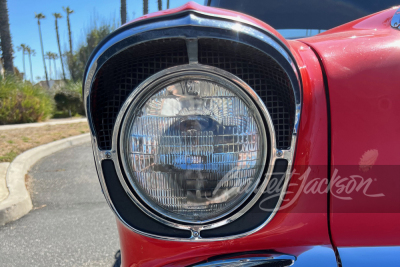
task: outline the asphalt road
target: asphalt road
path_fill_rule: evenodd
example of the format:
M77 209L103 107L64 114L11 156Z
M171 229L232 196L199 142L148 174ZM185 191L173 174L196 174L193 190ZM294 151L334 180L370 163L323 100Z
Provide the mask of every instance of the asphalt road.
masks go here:
M115 219L102 194L95 169L90 143L82 145L60 151L41 160L30 170L31 182L31 194L34 208L29 214L18 220L0 228L0 266L114 266L118 266L119 242Z

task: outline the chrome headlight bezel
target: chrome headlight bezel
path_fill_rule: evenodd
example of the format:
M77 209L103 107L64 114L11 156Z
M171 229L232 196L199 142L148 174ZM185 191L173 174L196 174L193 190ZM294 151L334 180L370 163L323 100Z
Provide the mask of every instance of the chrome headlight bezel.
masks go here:
M149 85L134 92L135 96L131 100L124 114L120 113L123 117L121 125L119 129L119 155L128 183L134 189L128 191L131 197L135 199L135 203L140 206L146 213L154 216L168 218L172 221L176 221L185 224L203 225L220 220L220 219L228 216L240 207L245 202L250 199L245 209L238 212L242 214L247 211L261 195L259 194L249 199L254 191L258 185L264 185L263 177L266 166L268 169L267 159L271 154L271 149L269 137L270 129L273 129L269 115L265 107L259 106L262 103L255 92L249 87L244 88L238 85L219 74L221 71L217 73L204 66L197 64L192 64L166 70L164 75L160 78L152 81ZM216 83L228 89L235 94L249 107L255 118L261 135L260 145L262 149L260 153L262 155L257 161L258 171L254 180L255 180L242 196L241 201L222 214L206 220L192 220L179 216L162 208L156 204L141 190L132 176L131 171L131 166L128 161L127 145L128 133L130 128L138 106L142 106L153 94L165 86L183 79L203 80Z
M271 118L265 105L259 97L247 84L231 73L212 67L199 64L188 64L167 69L152 76L135 89L125 102L118 115L113 132L113 144L118 144L117 149L118 157L114 158L116 168L119 179L126 192L135 204L145 213L152 218L162 223L175 228L189 230L198 232L204 229L211 229L225 225L237 219L248 211L260 197L263 193L267 185L271 175L270 169L273 164L277 149L275 143L270 141L275 139L275 132ZM223 81L227 82L241 89L242 93L251 100L259 111L264 121L265 128L262 129L266 136L266 140L268 140L267 151L265 158L265 166L259 177L261 181L258 185L254 195L250 200L241 202L242 207L237 207L222 216L204 223L180 222L169 218L164 214L156 209L145 204L136 190L130 186L132 184L132 179L126 171L128 167L121 153L123 149L121 141L125 137L124 134L128 121L126 118L127 113L135 107L135 100L139 99L142 94L148 94L159 87L158 85L168 82L172 79L178 78L183 75L194 75L192 74L217 77Z

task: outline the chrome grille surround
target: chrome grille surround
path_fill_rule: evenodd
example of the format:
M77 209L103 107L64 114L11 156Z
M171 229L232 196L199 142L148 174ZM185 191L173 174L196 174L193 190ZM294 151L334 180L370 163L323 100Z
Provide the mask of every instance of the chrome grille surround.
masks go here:
M301 85L299 72L289 51L279 41L274 39L263 29L239 20L237 21L195 11L185 11L182 17L169 21L169 16L164 16L161 21L148 19L140 22L148 24L125 31L121 31L106 42L95 53L88 66L84 82L84 99L86 111L92 133L92 146L94 151L95 161L102 189L108 203L122 223L135 232L147 236L160 239L180 241L213 241L224 240L242 237L253 233L263 228L276 214L285 194L295 150L297 131L301 108ZM157 29L176 28L187 25L191 26L216 28L231 31L233 28L244 35L250 36L264 42L275 49L285 58L292 68L297 80L291 79L295 104L295 111L291 142L289 147L280 151L277 147L274 128L267 109L257 95L254 99L261 109L265 109L271 140L271 146L269 168L263 183L258 192L262 193L267 184L276 159L286 159L289 164L284 185L277 205L274 211L264 223L251 231L236 235L228 236L221 238L201 238L200 230L216 228L229 223L244 214L251 205L249 205L225 219L205 225L187 225L174 222L154 214L142 205L141 201L136 198L125 181L123 172L120 167L118 152L118 135L124 112L134 98L135 92L130 95L126 100L120 111L114 127L112 144L110 149L104 150L99 149L99 141L97 137L91 112L91 90L98 72L109 58L118 54L121 50L110 49L113 45L121 43L128 37L141 33ZM192 238L178 238L162 236L137 230L125 222L115 209L108 193L101 167L101 162L106 159L114 161L120 181L129 196L148 216L171 227L190 230L192 234ZM200 68L223 76L244 88L252 89L244 82L236 76L217 68L197 64L183 65L186 70L196 70ZM141 83L136 89L144 88L150 83L164 76L166 70L155 74ZM128 48L130 44L126 44L124 49ZM175 37L185 38L179 35Z

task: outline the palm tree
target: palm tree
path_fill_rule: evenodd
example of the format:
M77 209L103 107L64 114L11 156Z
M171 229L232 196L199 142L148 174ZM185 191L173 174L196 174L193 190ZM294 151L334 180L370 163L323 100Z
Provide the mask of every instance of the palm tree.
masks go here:
M127 15L126 0L121 0L121 7L120 11L121 15L121 25L125 24L127 20Z
M59 32L58 25L58 19L61 19L62 17L63 16L59 13L53 13L53 15L55 18L55 25L57 40L59 53L59 57L61 62L62 71L63 75L63 79L66 80L66 78L64 68L63 59L60 44Z
M45 16L41 13L36 14L35 12L35 18L37 18L38 22L39 33L41 46L41 49L43 61L45 74L47 84L49 87L49 84L47 72L45 60L45 58L43 46L42 36L41 31L41 27L40 20L45 18Z
M158 4L158 10L161 11L162 9L162 0L157 0Z
M149 13L148 4L148 0L143 0L143 15L145 15Z
M66 13L68 30L69 40L70 52L72 56L73 49L72 51L72 36L70 22L70 17L69 19L70 13L71 15L74 11L72 10L68 7L63 7L63 9Z
M47 52L46 53L46 57L45 55L46 59L50 60L49 61L49 76L51 81L52 78L52 74L51 61L53 53L49 51Z
M27 54L29 55L30 71L32 84L33 82L33 76L32 67L31 56L35 56L36 55L36 51L33 49L32 49L28 46L26 46L26 48Z
M170 7L170 0L167 0L167 9L171 8Z
M12 40L11 39L9 20L7 4L7 0L0 0L0 35L1 37L0 42L2 50L2 53L4 61L4 67L5 71L12 74L14 73L13 56Z
M22 51L23 67L24 74L23 72L23 78L25 78L26 74L25 61L25 57L24 57L27 51L26 52L27 45L23 44L21 44L21 45L17 47L18 51Z

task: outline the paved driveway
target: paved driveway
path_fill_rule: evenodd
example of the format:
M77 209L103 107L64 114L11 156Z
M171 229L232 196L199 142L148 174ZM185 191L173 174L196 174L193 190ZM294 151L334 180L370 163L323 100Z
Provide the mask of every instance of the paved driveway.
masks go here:
M38 162L29 172L32 179L31 194L34 208L29 214L15 222L0 227L0 266L118 266L117 262L119 247L118 235L114 215L108 207L100 189L93 160L90 144L89 143L64 150L47 157Z

